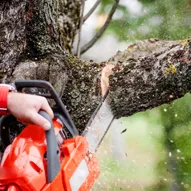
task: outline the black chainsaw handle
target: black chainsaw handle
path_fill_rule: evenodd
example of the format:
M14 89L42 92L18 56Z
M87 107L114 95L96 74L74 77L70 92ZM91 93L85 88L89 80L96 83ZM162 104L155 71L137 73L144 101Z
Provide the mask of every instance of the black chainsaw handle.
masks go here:
M44 96L44 97L53 99L56 103L56 108L54 108L55 111L60 113L63 117L65 122L65 124L64 124L70 133L73 137L77 135L79 135L79 133L68 112L65 106L62 101L53 87L49 82L42 80L17 80L16 79L15 84L17 91L22 92L23 88L33 88L31 87L42 88L48 90L50 94L39 94L40 96Z
M52 120L49 115L45 112L41 110L40 112L39 110L39 114L45 118L50 122L51 126L50 130L46 131L45 131L47 146L47 179L47 183L51 183L57 175L59 173L60 169L59 154L59 150L58 145L57 143L55 134L53 125Z

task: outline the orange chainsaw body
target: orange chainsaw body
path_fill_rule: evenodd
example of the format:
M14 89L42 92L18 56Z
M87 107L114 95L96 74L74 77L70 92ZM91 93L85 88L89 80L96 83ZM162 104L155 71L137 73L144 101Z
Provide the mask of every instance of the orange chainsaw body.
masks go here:
M64 140L60 147L60 171L55 178L51 183L47 183L47 163L45 155L46 151L46 142L45 133L43 129L38 126L34 125L28 125L14 140L5 150L1 163L0 170L0 191L60 191L87 191L91 188L99 174L99 167L98 162L95 156L88 152L88 144L85 138L81 136L76 136L70 139ZM54 117L53 122L55 133L56 134L61 130L62 124Z

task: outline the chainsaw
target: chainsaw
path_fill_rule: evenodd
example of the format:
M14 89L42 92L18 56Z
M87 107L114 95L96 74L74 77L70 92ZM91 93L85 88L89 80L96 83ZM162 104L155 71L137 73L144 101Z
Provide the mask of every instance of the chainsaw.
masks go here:
M11 115L3 116L0 121L0 134L1 140L4 150L0 166L0 191L86 191L90 190L99 175L100 171L98 160L95 156L97 149L104 137L114 118L109 105L109 100L107 94L103 99L89 121L83 133L80 135L65 106L55 90L49 82L41 80L17 80L14 84L18 92L23 92L28 88L37 88L45 90L40 93L36 90L35 94L43 96L48 99L52 99L55 103L52 109L54 113L54 117L52 120L47 113L42 110L38 112L51 123L51 130L45 131L39 126L32 124L28 124L14 139L11 143L8 125L11 120L17 120Z

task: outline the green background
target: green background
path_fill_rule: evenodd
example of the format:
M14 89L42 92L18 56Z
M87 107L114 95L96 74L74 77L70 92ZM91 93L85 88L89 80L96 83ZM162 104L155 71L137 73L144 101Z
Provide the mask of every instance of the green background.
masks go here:
M110 191L124 190L127 191L135 190L156 191L164 191L168 190L175 191L187 191L191 190L191 95L187 94L182 98L175 101L171 105L166 105L144 112L138 113L130 117L122 118L114 123L111 128L99 150L96 154L99 160L101 168L101 173L92 190L95 191L99 190ZM155 38L171 40L182 39L188 38L190 34L191 22L191 0L139 0L142 7L139 14L133 14L123 5L119 6L116 14L121 15L120 17L114 17L114 18L104 35L113 35L121 41L127 43L150 38ZM107 15L114 1L112 0L103 0L98 15Z

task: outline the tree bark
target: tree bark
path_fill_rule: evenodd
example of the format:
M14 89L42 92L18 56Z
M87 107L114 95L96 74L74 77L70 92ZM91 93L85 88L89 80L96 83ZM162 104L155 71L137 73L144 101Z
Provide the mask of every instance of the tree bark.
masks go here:
M78 129L82 132L90 117L101 100L100 78L103 67L108 63L114 65L113 73L110 77L110 91L111 105L116 118L123 116L129 116L135 113L167 103L182 96L191 90L191 75L190 41L165 41L154 39L140 42L130 46L123 52L119 52L105 63L94 63L81 60L71 55L71 49L73 40L79 25L79 18L81 2L77 0L9 0L0 2L0 66L1 82L12 82L16 79L41 79L49 81L57 90L70 113Z
M111 104L114 112L117 118L124 116L128 116L141 111L161 105L165 103L169 103L176 99L181 97L191 91L191 56L190 58L191 47L190 40L178 41L165 41L154 39L143 41L137 44L130 46L125 52L119 53L107 62L115 64L114 74L110 78L110 96L112 101Z

